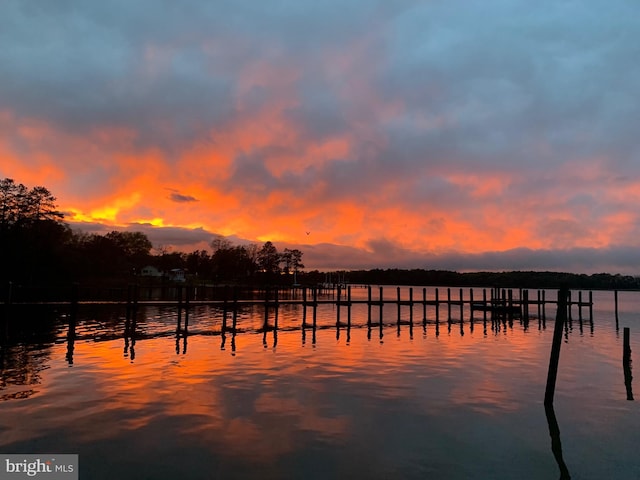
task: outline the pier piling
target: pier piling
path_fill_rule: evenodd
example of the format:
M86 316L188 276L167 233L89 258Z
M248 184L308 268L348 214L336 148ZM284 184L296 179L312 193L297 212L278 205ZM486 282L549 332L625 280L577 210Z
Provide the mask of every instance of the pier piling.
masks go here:
M566 288L562 288L558 291L557 304L557 311L554 329L547 380L544 403L552 406L554 397L562 338L563 328L567 320L567 301L568 293Z
M630 338L630 328L625 326L623 333L623 367L626 391L627 393L627 400L634 400L632 389L631 357Z

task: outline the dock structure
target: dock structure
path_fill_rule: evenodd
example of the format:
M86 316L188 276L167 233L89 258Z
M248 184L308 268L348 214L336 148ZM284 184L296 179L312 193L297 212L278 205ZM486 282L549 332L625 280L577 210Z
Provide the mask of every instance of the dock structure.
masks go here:
M474 289L470 288L466 297L463 288L459 289L457 298L453 297L451 288L447 288L446 298L440 295L440 288L436 287L432 290L432 298L428 300L427 287L422 287L422 297L415 298L413 287L409 287L404 298L400 287L396 287L396 297L385 296L383 285L379 287L376 299L371 286L365 286L368 290L366 299L352 299L349 285L347 288L347 300L339 288L336 298L318 300L314 290L313 301L306 300L306 292L301 300L287 300L288 305L300 303L304 306L316 307L322 304L333 304L337 306L338 318L340 314L340 307L350 307L357 304L366 304L370 323L372 316L372 307L379 308L381 317L384 304L396 305L399 323L413 323L414 305L422 306L423 323L427 321L427 306L433 307L436 323L441 320L441 308L446 307L447 315L445 320L450 321L454 318L454 308L459 307L459 321L465 321L465 311L469 313L468 320L473 321L479 311L485 321L489 315L492 318L520 318L527 322L531 315L531 308L536 309L538 319L546 320L546 306L550 304L557 305L557 300L547 300L544 290L537 290L537 297L532 299L529 289L517 289L517 296L513 289L492 288L487 295L487 289L482 289L482 299L474 299ZM583 320L583 309L588 309L590 319L593 320L593 292L589 291L588 300L583 300L582 291L578 291L578 301L567 300L568 309L577 308L580 320ZM409 320L402 320L403 307L408 307Z
M412 337L416 314L421 316L420 322L425 335L428 324L435 326L435 335L439 334L441 323L451 332L453 324L459 324L460 333L464 334L465 324L472 333L475 321L481 316L485 333L489 327L496 332L513 327L514 319L518 319L525 329L529 329L530 309L537 309L538 328L546 328L546 306L558 303L554 300L548 300L544 290L537 290L537 296L526 289L483 288L479 297L480 288L422 287L393 287L395 295L389 292L392 288L381 286L338 285L331 291L325 286L272 287L257 289L248 289L236 286L175 285L161 289L161 295L152 294L145 285L131 284L108 299L95 300L92 289L81 289L76 283L63 299L35 302L12 286L10 299L0 302L0 343L9 336L7 319L15 315L22 306L31 305L60 308L68 307L73 319L79 305L126 306L126 332L135 332L137 313L142 306L177 308L176 334L185 341L189 333L190 316L197 307L210 306L222 311L221 333L224 341L226 333L232 335L232 347L236 334L246 331L239 323L239 317L245 309L257 306L264 309L264 320L258 330L266 336L267 331L275 333L280 329L278 316L281 308L300 306L302 323L294 327L302 330L305 339L305 329L312 329L314 339L316 329L336 328L338 337L341 329L346 328L348 340L352 326L352 308L358 308L356 327L367 327L370 335L373 328L377 328L382 340L384 327L396 326L399 335L403 325L408 326ZM593 304L591 291L586 302L580 291L576 297L567 296L567 308L577 308L581 333L583 326L583 309L588 309L590 326L593 332ZM330 305L335 312L335 324L326 326L326 309L321 313L322 325L318 325L318 308ZM135 337L130 338L132 355ZM352 288L358 288L356 295L352 295ZM395 305L396 317L390 313ZM362 306L366 312L363 317Z
M303 344L309 331L312 343L316 342L316 331L335 329L337 339L343 332L349 342L352 329L367 328L369 340L373 331L379 330L380 340L391 328L396 327L398 337L404 325L412 339L416 325L426 335L428 329L438 336L441 331L453 332L452 325L459 326L460 335L474 332L474 324L487 335L489 328L496 334L513 328L516 318L524 329L528 329L532 310L537 311L538 329L545 329L545 307L552 305L550 312L558 309L558 300L548 300L544 290L512 289L494 288L490 289L438 287L390 287L365 285L366 290L353 293L351 285L341 286L328 293L312 286L303 286L295 289L272 287L249 293L239 287L223 286L207 291L201 286L178 285L167 299L152 298L143 286L132 284L123 290L121 297L106 301L87 300L77 283L69 291L65 301L26 302L14 285L9 300L0 302L0 344L4 345L11 336L10 323L21 316L21 307L31 305L55 306L56 311L68 311L60 318L69 318L67 361L73 363L74 341L83 337L76 332L77 307L94 305L119 306L127 311L124 325L125 353L134 359L136 341L148 338L137 326L141 308L148 306L162 307L175 322L171 331L155 333L151 336L176 336L176 352L186 352L187 338L196 335L220 335L223 350L229 337L234 350L236 335L243 333L261 333L266 346L268 335L276 346L278 331L301 331ZM576 310L581 335L583 326L583 316L587 310L593 333L593 298L590 290L587 297L580 291L571 296L567 290L567 296L562 298L567 310L567 328L572 329L570 309ZM213 321L203 330L198 306L213 306ZM245 322L247 309L259 314L264 313L264 321ZM627 368L630 364L629 335L625 329L624 361ZM291 322L291 309L299 318ZM333 311L335 321L326 313ZM352 325L352 310L355 306L354 321ZM302 308L287 309L288 305Z
M276 311L283 305L299 305L303 307L305 322L307 308L313 309L313 324L316 324L316 309L321 305L335 305L338 325L342 322L342 309L347 308L347 323L350 323L350 308L355 305L367 305L369 324L378 324L372 319L374 307L378 309L381 323L384 305L395 305L397 312L398 323L413 323L414 306L422 306L422 322L431 321L427 309L435 322L456 320L465 321L465 312L472 322L480 312L483 318L518 318L528 322L533 308L537 313L537 319L546 320L546 306L558 304L556 300L548 299L544 290L536 290L533 296L528 289L483 288L481 299L473 295L480 289L469 288L467 293L460 287L456 296L450 287L446 287L446 294L442 296L441 287L415 287L422 293L414 296L414 287L395 287L395 296L387 293L384 286L377 286L377 295L371 285L356 286L339 284L330 289L325 285L318 286L272 287L242 291L241 287L192 285L178 285L163 289L160 295L152 295L150 288L136 284L130 284L118 294L102 300L83 300L78 285L74 285L65 300L38 302L16 298L14 285L10 291L12 295L4 302L4 306L17 306L21 304L71 305L82 304L125 304L128 311L143 306L176 306L187 315L190 307L201 305L218 306L227 311L235 311L246 306L261 305L268 311ZM587 309L589 319L593 320L593 298L591 290L585 300L582 290L577 292L577 299L569 292L567 301L568 315L571 320L573 308L577 310L579 320L583 320L583 309ZM366 295L359 294L355 299L352 295L352 288L366 288ZM442 308L446 308L446 318L441 318ZM615 296L617 308L617 290Z

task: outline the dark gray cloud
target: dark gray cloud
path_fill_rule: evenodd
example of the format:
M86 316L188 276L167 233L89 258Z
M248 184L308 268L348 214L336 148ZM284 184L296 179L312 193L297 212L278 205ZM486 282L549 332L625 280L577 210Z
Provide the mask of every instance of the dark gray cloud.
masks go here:
M198 199L190 195L185 195L178 192L171 192L169 196L169 197L172 201L180 203L185 203L196 202L199 200Z
M145 233L155 248L166 247L170 247L187 252L195 249L206 248L214 238L215 233L209 232L202 228L161 227L157 227L150 224L140 223L131 224L125 227L116 227L107 224L82 222L82 223L69 222L71 229L78 232L93 234L103 235L114 230L120 231L137 232Z

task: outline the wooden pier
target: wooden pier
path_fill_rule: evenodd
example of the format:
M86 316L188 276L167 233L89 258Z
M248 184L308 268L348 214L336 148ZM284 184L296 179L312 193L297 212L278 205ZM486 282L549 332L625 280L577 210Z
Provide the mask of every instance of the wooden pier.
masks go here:
M545 322L547 306L552 305L555 312L556 299L547 298L545 290L490 288L492 289L437 287L400 287L336 285L332 289L325 286L303 286L292 288L268 288L248 290L229 286L173 285L158 293L145 286L130 284L111 299L89 300L92 290L80 291L80 286L74 285L64 301L32 302L10 297L3 305L39 304L56 306L89 304L98 305L126 305L127 311L134 310L141 306L175 306L187 315L191 307L200 305L217 306L227 312L235 312L250 305L263 305L266 312L277 311L281 306L298 305L303 308L305 323L308 309L312 309L312 325L316 325L316 311L320 305L332 305L336 307L336 321L339 325L344 319L342 310L346 309L346 321L350 323L352 306L366 305L369 326L382 324L384 307L391 306L397 310L397 323L413 323L415 314L422 311L422 322L458 321L473 320L479 315L484 319L509 319L518 318L528 321L531 316ZM575 309L580 320L585 316L593 320L593 304L592 291L585 299L582 291L568 293L567 303L570 320ZM366 295L360 290L354 299L351 288L366 289ZM377 319L373 312L377 308Z

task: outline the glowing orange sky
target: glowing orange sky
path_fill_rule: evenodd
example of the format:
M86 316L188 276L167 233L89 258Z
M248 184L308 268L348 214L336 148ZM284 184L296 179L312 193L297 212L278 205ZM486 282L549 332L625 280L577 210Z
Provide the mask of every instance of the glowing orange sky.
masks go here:
M629 262L629 254L640 246L638 143L628 126L637 108L624 100L637 97L637 82L618 80L614 89L608 72L619 66L597 49L603 38L578 11L553 26L567 42L559 43L554 35L539 36L547 10L531 5L523 16L511 18L523 34L516 39L497 16L475 23L474 7L451 17L445 8L410 4L349 11L339 20L332 9L318 6L290 22L285 8L264 19L262 10L226 11L176 18L151 15L168 28L135 30L127 26L136 13L124 8L109 25L91 6L79 6L73 16L62 9L58 13L59 26L50 26L40 12L12 9L13 23L5 25L15 46L5 52L5 82L0 82L0 175L29 186L44 185L53 192L72 227L85 230L144 229L155 245L184 250L206 247L215 233L237 240L302 248L308 268L350 268L382 266L499 269L640 270L638 261ZM67 58L66 67L43 60L41 47L28 41L27 28L61 40L51 43L52 58ZM561 52L588 74L593 89L567 89L583 77L545 52ZM455 19L448 30L418 26L444 19ZM80 41L80 19L93 26L96 33ZM627 28L620 11L601 18ZM630 43L608 39L610 48L625 50ZM225 15L240 21L233 29L225 28ZM496 262L498 252L510 254ZM603 99L601 91L616 91Z

